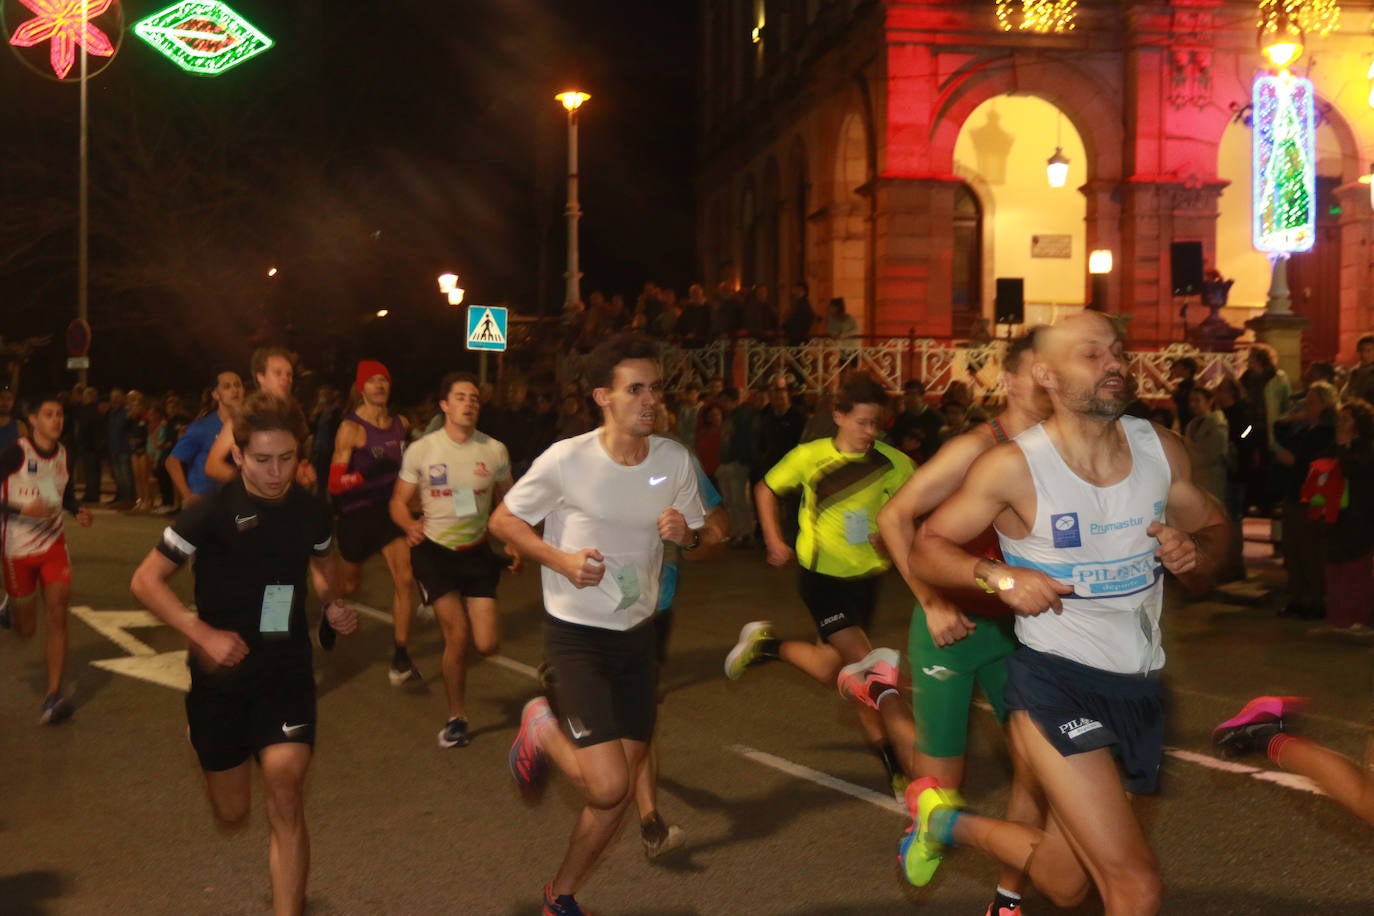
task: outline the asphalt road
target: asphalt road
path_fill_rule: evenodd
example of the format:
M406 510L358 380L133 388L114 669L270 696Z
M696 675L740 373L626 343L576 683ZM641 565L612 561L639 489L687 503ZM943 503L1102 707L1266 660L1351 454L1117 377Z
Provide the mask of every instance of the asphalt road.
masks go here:
M689 847L670 860L648 865L632 827L620 835L579 898L599 914L790 914L983 913L995 883L996 867L972 850L951 853L931 887L917 892L901 879L894 854L905 820L885 793L881 767L865 749L852 715L833 692L780 665L753 669L739 683L725 680L720 664L743 622L768 616L785 635L811 635L790 571L772 570L753 552L734 552L685 572L661 718L661 811L688 831ZM240 914L268 909L267 830L260 804L246 833L226 838L214 831L185 731L181 692L161 681L178 679L177 640L167 627L115 626L141 622L126 588L131 570L158 538L162 520L100 513L94 529L69 533L75 565L74 604L92 609L73 621L69 681L77 715L59 728L35 726L43 685L41 643L0 636L0 914ZM542 886L556 868L577 808L575 793L557 778L539 808L525 808L511 786L505 760L521 706L535 688L528 669L540 661L538 579L531 571L502 583L503 658L478 664L469 675L472 746L443 752L433 740L443 721L436 627L419 628L412 653L428 680L423 691L401 692L387 686L390 628L371 618L331 655L317 654L321 726L306 802L313 843L309 909L316 914L536 913ZM1142 809L1167 885L1166 914L1280 914L1364 911L1374 900L1374 832L1320 797L1280 780L1262 759L1252 773L1217 770L1208 746L1210 728L1258 692L1301 693L1316 699L1306 733L1350 755L1362 755L1371 713L1371 646L1310 637L1307 623L1276 618L1269 607L1212 601L1188 603L1171 594L1166 619L1167 670L1174 700L1162 793ZM966 796L973 809L996 814L1005 803L1010 764L990 715L975 713ZM886 587L874 641L904 648L908 601L895 578ZM365 572L363 600L375 608L390 603L384 568L374 563ZM1026 914L1053 912L1048 900L1029 898Z

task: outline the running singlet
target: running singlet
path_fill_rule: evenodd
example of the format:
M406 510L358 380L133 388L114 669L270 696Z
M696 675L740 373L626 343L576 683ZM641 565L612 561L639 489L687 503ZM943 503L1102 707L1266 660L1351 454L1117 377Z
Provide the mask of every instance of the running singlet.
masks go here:
M678 441L650 435L646 458L634 467L618 464L607 455L600 441L598 429L552 444L506 495L504 503L511 513L532 526L544 522L543 540L561 551L574 552L593 546L603 555L605 571L598 585L579 589L557 571L541 566L541 581L547 613L566 622L618 631L629 630L652 616L656 610L663 553L657 521L663 511L672 506L682 513L690 530L704 526L704 513L689 452Z
M427 434L406 449L399 478L417 487L422 503L424 537L451 550L458 550L485 541L492 505L495 485L511 479L510 463L506 445L476 430L463 444L454 442L443 427Z
M1063 612L1016 617L1016 634L1023 644L1043 653L1059 656L1097 669L1124 674L1146 674L1164 666L1159 624L1163 593L1162 566L1154 555L1159 542L1145 533L1152 521L1163 521L1172 474L1154 426L1147 420L1124 416L1120 420L1131 452L1131 471L1125 479L1109 487L1096 487L1082 480L1064 462L1041 424L1030 428L1014 439L1026 457L1035 487L1036 515L1031 532L1019 541L998 533L1007 564L1034 568L1075 589L1063 598Z
M360 426L365 431L365 443L351 452L347 472L362 474L364 480L360 485L334 497L341 513L346 513L369 506L388 501L401 466L403 449L405 444L405 431L399 416L392 414L389 427L382 429L368 423L355 412L351 412L343 418Z
M832 438L804 442L787 453L764 477L765 484L779 496L801 487L803 492L796 552L800 565L811 571L838 578L857 578L889 569L891 561L874 547L869 537L875 532L878 511L914 472L914 465L906 455L883 442L876 442L866 454L841 453Z
M71 483L70 465L65 449L59 442L53 452L44 455L29 438L20 438L0 455L0 500L17 510L35 499L41 499L53 510L49 516L42 518L25 517L8 511L3 513L3 551L5 557L21 557L42 554L59 542L63 535L62 507L74 513L78 509Z

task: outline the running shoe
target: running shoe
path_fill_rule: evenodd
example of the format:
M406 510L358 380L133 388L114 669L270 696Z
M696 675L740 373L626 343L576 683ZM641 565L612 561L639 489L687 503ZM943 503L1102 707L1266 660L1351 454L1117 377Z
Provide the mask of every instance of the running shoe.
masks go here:
M547 699L541 696L528 701L522 710L521 723L517 736L508 753L508 763L513 777L526 801L532 803L541 798L547 777L547 756L537 741L536 728L542 723L553 718Z
M837 686L842 697L855 700L875 710L879 709L879 698L889 690L896 690L900 657L898 651L888 648L876 648L858 662L845 666L840 670L837 680Z
M54 693L44 699L39 720L39 725L55 725L69 718L72 714L73 710L70 704L58 693Z
M934 777L925 777L910 784L905 793L905 801L914 821L900 843L899 858L908 882L915 886L922 887L929 883L943 858L944 844L930 834L930 818L933 813L942 808L962 809L965 803L957 790L941 788Z
M591 916L591 912L581 908L573 895L569 894L554 896L550 885L546 885L544 892L544 903L543 912L544 916Z
M456 717L448 720L437 736L438 745L442 748L466 747L469 743L468 722L464 717Z
M1302 711L1310 701L1303 697L1263 696L1252 700L1236 715L1217 726L1213 733L1213 743L1229 756L1266 751L1270 739L1286 730L1285 718Z
M7 594L0 602L0 629L10 629L12 625L9 607L9 597Z
M729 679L738 680L747 668L761 660L758 650L759 643L773 637L772 625L771 621L755 621L745 625L741 630L737 643L728 654L724 666L726 675Z
M680 826L666 824L656 811L651 822L641 824L641 839L644 847L646 858L652 860L671 853L685 846L685 832Z
M999 908L995 902L989 905L986 916L1022 916L1019 907L1009 907L1003 906Z
M400 668L393 666L388 669L388 677L391 687L417 686L423 682L423 677L416 666L412 662L407 662Z

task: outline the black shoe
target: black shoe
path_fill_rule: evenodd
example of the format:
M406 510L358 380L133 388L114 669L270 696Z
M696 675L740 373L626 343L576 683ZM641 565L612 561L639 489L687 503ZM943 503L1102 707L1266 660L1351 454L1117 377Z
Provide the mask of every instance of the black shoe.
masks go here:
M318 631L318 637L321 648L327 651L331 651L334 647L337 638L337 634L328 620L327 616L322 615Z
M439 732L437 737L438 745L442 748L466 747L469 743L468 722L464 717L456 717L447 721L443 729Z

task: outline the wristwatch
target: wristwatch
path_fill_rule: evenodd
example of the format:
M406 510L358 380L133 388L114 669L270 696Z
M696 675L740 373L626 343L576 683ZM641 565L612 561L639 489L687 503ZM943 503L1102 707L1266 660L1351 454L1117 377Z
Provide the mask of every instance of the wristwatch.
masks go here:
M692 538L689 544L681 545L681 549L685 552L689 552L695 550L700 546L702 538L701 534L699 530L691 530Z
M985 593L993 595L1013 589L1015 585L1015 578L1005 571L990 582L982 576L977 574L975 569L975 582ZM995 564L1001 568L1003 564Z

